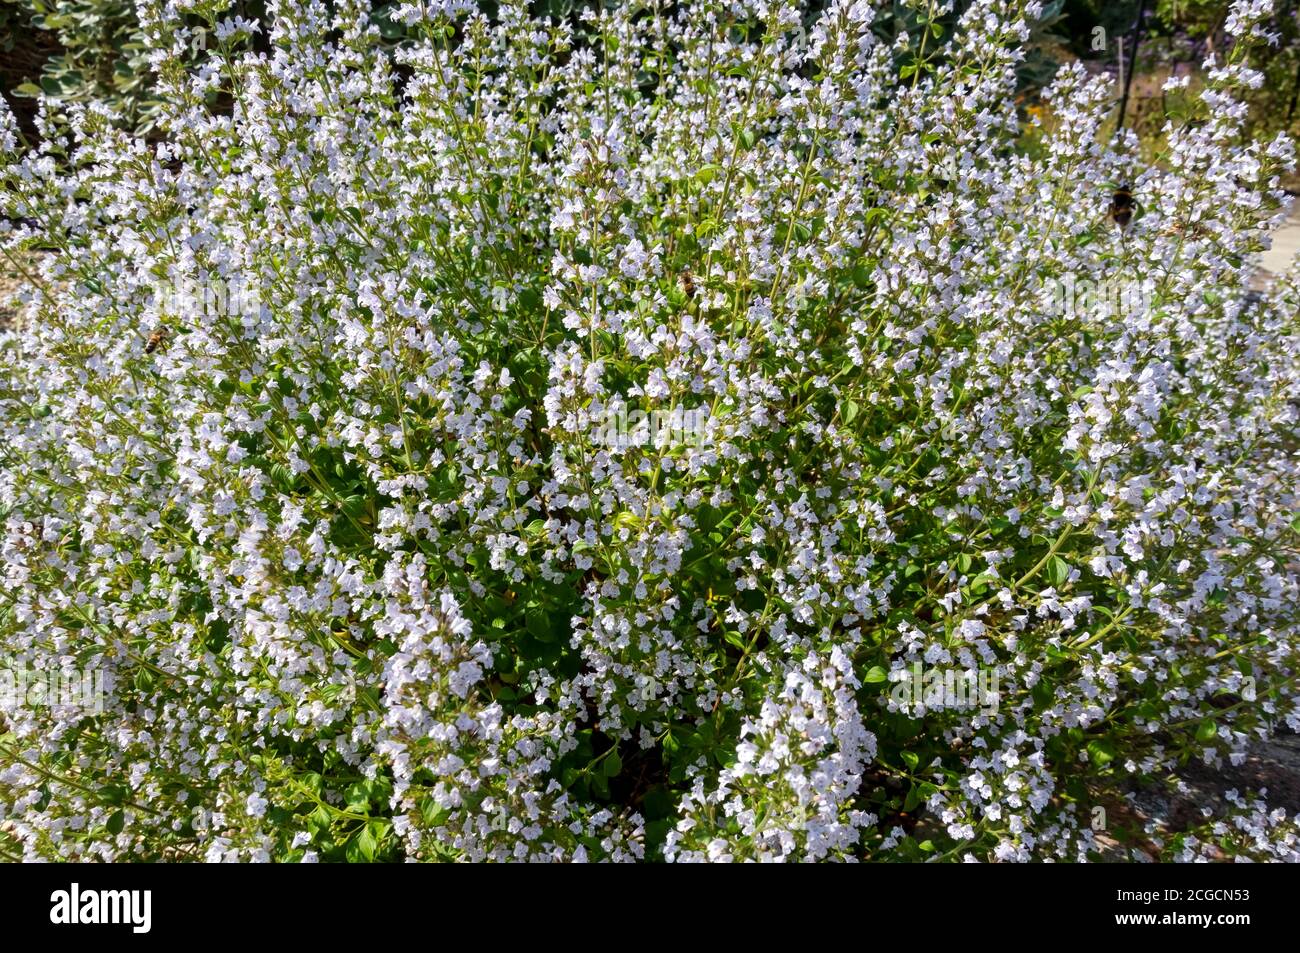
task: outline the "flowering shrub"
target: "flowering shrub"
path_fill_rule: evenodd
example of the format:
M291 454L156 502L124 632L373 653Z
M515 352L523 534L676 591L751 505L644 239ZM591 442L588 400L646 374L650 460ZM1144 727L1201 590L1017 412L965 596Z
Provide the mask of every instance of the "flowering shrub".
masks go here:
M1067 67L1049 92L1056 128L1022 151L1010 89L1036 3L976 0L944 31L950 3L913 4L922 31L880 43L868 2L835 0L808 23L797 5L755 1L625 4L571 27L533 19L514 1L488 20L467 3L408 3L396 13L420 38L388 57L362 3L272 2L265 24L224 17L220 0L140 4L165 107L157 145L126 135L98 108L72 108L68 132L23 149L7 114L0 131L4 255L31 278L24 329L3 336L0 651L9 670L104 673L102 706L10 698L0 710L0 853L31 859L1080 859L1098 850L1089 810L1099 791L1175 775L1189 759L1241 759L1251 741L1297 721L1297 497L1300 271L1261 296L1246 293L1251 260L1281 216L1290 145L1243 139L1241 96L1258 78L1242 62L1261 3L1238 8L1238 42L1156 168L1137 168L1135 141L1099 139L1110 90ZM1295 825L1249 794L1220 829L1240 854L1296 859ZM691 414L692 426L608 440L611 415ZM182 12L205 21L218 49L192 68ZM1059 307L1061 285L1143 289L1129 309L1108 293ZM911 691L932 668L980 682L975 705L937 678ZM1106 216L1118 185L1137 201L1126 229ZM227 114L208 107L213 88L229 93ZM245 48L263 30L272 53Z

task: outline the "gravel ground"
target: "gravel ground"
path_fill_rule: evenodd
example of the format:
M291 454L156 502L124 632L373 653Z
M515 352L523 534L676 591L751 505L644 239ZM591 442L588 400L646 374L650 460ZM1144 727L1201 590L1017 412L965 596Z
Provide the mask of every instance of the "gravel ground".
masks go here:
M1300 814L1300 736L1288 732L1254 745L1243 764L1214 767L1200 763L1188 764L1180 776L1185 784L1181 793L1173 793L1164 787L1144 787L1133 783L1123 794L1098 795L1096 802L1106 810L1106 830L1098 833L1097 840L1103 849L1102 860L1110 862L1151 862L1158 859L1158 851L1149 839L1156 836L1167 842L1168 836L1200 826L1206 819L1205 808L1215 817L1224 817L1230 806L1226 795L1230 790L1249 798L1262 797L1271 809L1282 808L1290 815Z

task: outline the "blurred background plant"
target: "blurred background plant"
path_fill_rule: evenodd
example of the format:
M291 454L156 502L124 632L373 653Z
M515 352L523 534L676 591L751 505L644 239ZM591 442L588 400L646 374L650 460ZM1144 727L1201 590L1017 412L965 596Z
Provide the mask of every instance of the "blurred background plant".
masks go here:
M1199 86L1200 65L1207 54L1223 56L1227 0L1049 0L1033 28L1018 70L1021 102L1027 117L1035 113L1039 94L1063 62L1079 59L1095 70L1113 71L1119 81L1121 45L1127 72L1137 21L1141 17L1137 70L1127 122L1145 141L1157 139L1170 103L1162 88L1169 76L1190 75L1193 94ZM147 134L153 127L158 106L132 0L0 0L0 88L30 133L36 95L42 92L58 101L103 103L115 109L124 124ZM1261 135L1295 129L1300 88L1300 0L1278 0L1271 28L1279 42L1256 53L1253 65L1264 73L1265 82L1251 99L1253 130ZM877 18L876 32L889 41L905 32L915 34L920 12L895 1L888 13ZM533 13L577 21L584 9L597 6L600 0L536 0ZM397 4L376 4L376 21L385 40L395 47L407 37L407 29L389 16ZM264 17L264 0L235 0L231 12L253 20ZM947 31L969 0L956 0L953 10L934 19L935 29ZM811 23L824 5L824 0L807 3L806 19ZM490 16L495 0L480 0L479 4Z
M114 107L125 124L147 134L153 127L158 106L132 0L0 0L0 47L6 58L0 69L0 88L30 133L36 95L42 92L58 101L84 102L95 101ZM1018 68L1022 102L1032 102L1075 48L1063 27L1069 26L1070 4L1065 0L1047 2L1027 45L1027 56ZM903 33L917 34L919 11L896 1L889 13L877 19L877 34L891 41ZM538 0L531 4L534 14L579 21L583 10L599 6L599 0ZM390 17L397 4L375 4L376 22L384 39L395 47L408 37L408 29ZM263 0L239 0L231 5L233 13L255 20L264 16ZM950 31L969 0L957 0L952 11L934 18L937 30ZM824 0L806 3L805 21L812 23L825 5ZM495 0L479 0L479 6L490 15L494 12ZM1107 24L1119 14L1104 11ZM1100 8L1125 6L1096 3ZM900 59L900 70L908 65Z
M133 0L0 0L0 89L29 135L32 131L37 96L42 93L58 102L97 102L113 108L122 124L146 135L153 130L158 110L153 78L144 51L143 36ZM399 3L374 3L374 20L384 40L393 48L411 35L409 28L391 18ZM535 14L577 18L583 9L599 5L593 0L541 0L532 4ZM261 21L265 17L265 0L232 0L230 14ZM483 0L478 4L488 14L494 13L495 0ZM198 45L193 52L199 53L205 44Z
M1202 63L1212 54L1221 64L1229 53L1225 27L1230 3L1224 0L1067 0L1062 18L1070 52L1095 69L1113 70L1119 81L1121 56L1125 73L1133 68L1133 47L1137 43L1136 68L1132 82L1131 125L1145 140L1157 136L1171 104L1162 87L1168 78L1188 76L1191 93L1201 87ZM1300 0L1276 0L1268 31L1276 35L1275 43L1258 46L1251 54L1251 65L1264 74L1264 83L1249 98L1251 131L1263 138L1282 130L1296 134L1296 106L1300 83Z
M146 132L152 125L157 106L134 5L130 0L0 0L0 47L5 51L5 66L1 75L11 104L22 118L30 120L35 96L42 92L60 102L99 102L117 109L126 124Z

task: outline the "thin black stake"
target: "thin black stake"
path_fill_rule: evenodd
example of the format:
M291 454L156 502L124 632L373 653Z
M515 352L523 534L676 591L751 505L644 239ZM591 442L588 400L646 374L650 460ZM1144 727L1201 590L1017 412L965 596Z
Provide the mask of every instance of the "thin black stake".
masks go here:
M1297 103L1297 99L1300 98L1300 67L1298 65L1295 83L1293 89L1287 114L1287 126L1289 127L1295 114Z
M1124 84L1117 126L1117 133L1123 129L1133 75L1135 71L1142 24L1146 6L1146 0L1140 0L1136 19L1132 32L1132 41L1129 56L1129 68L1124 78Z

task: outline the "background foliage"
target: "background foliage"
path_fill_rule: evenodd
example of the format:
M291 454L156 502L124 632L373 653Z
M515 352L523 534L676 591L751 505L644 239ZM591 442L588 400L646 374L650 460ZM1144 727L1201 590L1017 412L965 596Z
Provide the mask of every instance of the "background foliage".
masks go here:
M123 122L145 132L153 128L158 106L133 0L0 0L0 48L5 54L0 70L0 88L21 117L30 113L32 96L38 89L61 101L109 103L120 110ZM1124 37L1127 47L1143 3L1138 0L1050 0L1034 25L1018 70L1021 90L1031 101L1053 76L1062 61L1076 57L1092 63L1113 65L1117 57L1116 38ZM1229 0L1160 0L1147 3L1143 23L1144 63L1198 63L1207 51L1224 49L1223 27ZM1296 23L1300 0L1279 0L1271 24L1282 40L1275 48L1256 51L1252 64L1266 73L1266 85L1253 96L1255 122L1269 131L1292 127L1300 81L1300 26ZM921 12L898 3L874 25L878 37L891 40L904 31L915 32ZM597 0L535 0L530 6L534 14L567 19L576 24L582 11L599 7ZM414 37L411 29L390 19L396 3L376 4L375 15L386 39L395 46ZM266 15L262 0L239 0L232 10L252 20ZM965 2L958 0L953 11L936 19L943 29L951 30ZM825 0L805 3L805 21L811 23L825 5ZM1094 28L1101 26L1108 40L1103 50L1094 49ZM495 0L480 0L479 7L489 14L495 9ZM198 41L195 52L211 45Z

